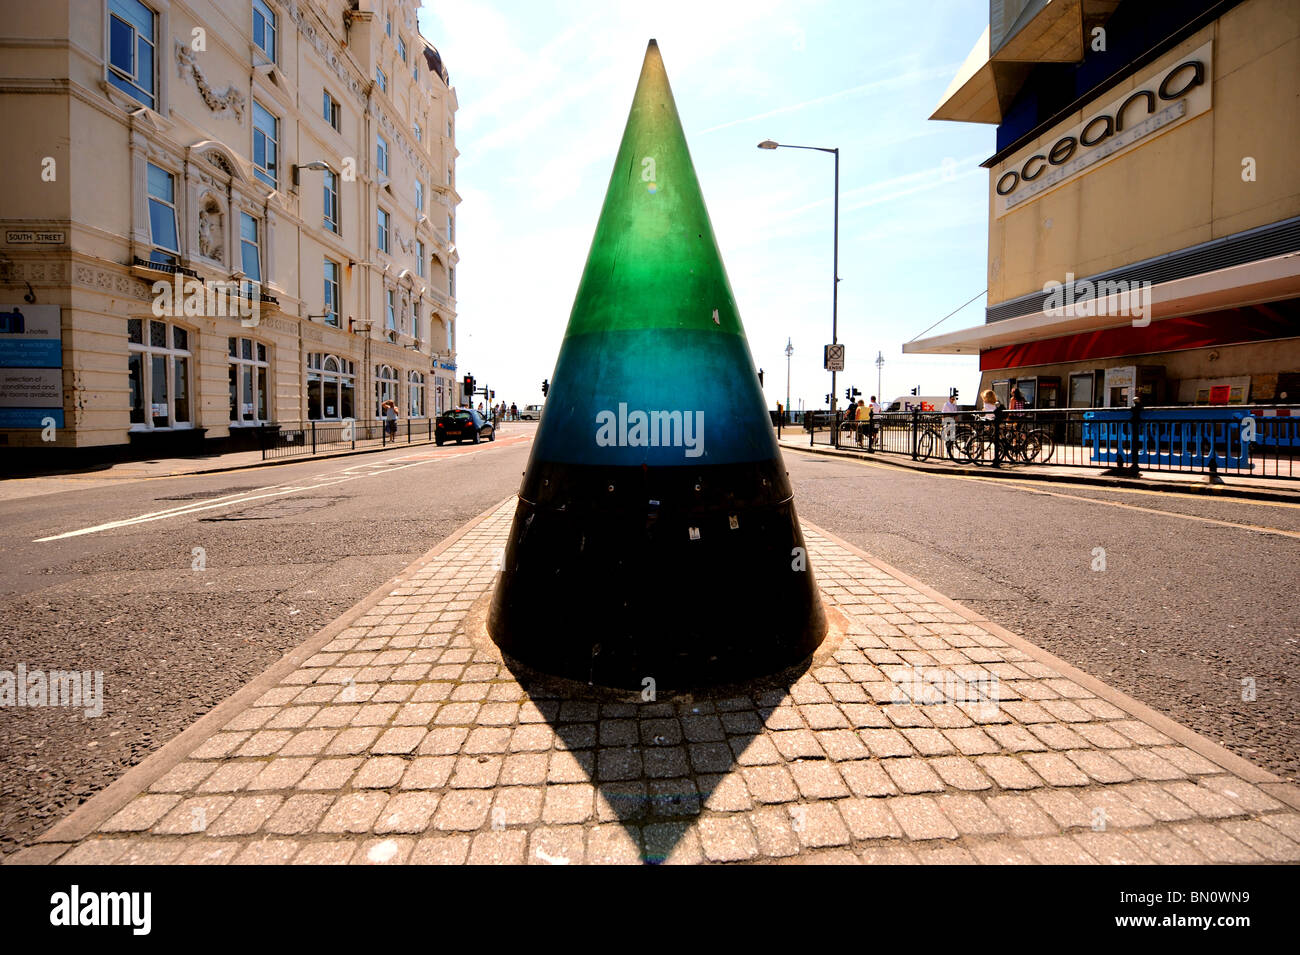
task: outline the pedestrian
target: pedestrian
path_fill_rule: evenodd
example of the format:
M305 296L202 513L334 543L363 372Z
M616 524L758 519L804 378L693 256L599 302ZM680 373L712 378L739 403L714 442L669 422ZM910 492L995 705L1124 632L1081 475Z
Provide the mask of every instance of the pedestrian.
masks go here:
M878 433L879 428L879 424L875 418L882 413L882 409L877 397L873 395L867 407L867 448L868 452L873 452L875 439Z
M383 405L384 425L385 433L390 437L395 437L397 433L397 420L398 414L396 408L395 402L391 400L386 400Z
M951 449L956 437L957 424L959 409L954 399L953 393L950 391L942 409L942 434L946 453L951 454Z
M518 421L518 411L516 403L511 403L510 408L510 414L511 420Z
M865 404L863 400L859 399L854 410L854 417L857 423L855 427L855 439L857 447L862 447L864 437L869 426L870 410Z
M1025 410L1027 406L1023 395L1017 387L1011 391L1009 405L1009 410Z

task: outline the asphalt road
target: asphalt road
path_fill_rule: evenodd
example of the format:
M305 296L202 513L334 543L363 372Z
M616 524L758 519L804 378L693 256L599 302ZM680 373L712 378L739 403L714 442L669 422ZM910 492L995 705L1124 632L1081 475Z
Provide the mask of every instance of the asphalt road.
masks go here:
M102 670L107 700L103 716L91 719L66 708L0 709L0 851L8 852L30 840L477 514L516 491L534 426L522 424L480 447L416 448L203 476L123 480L92 475L0 483L0 614L5 623L0 668ZM1099 678L1288 779L1300 778L1296 665L1300 626L1294 595L1300 552L1300 507L940 476L786 451L800 515L959 600ZM1256 700L1242 700L1246 678L1255 680ZM1105 570L1094 570L1098 547L1105 550Z
M0 853L20 847L168 740L472 518L517 490L535 426L507 425L496 442L438 448L431 446L208 475L124 481L94 474L0 482L0 670L102 670L105 710L97 719L65 707L0 708ZM155 519L148 516L174 509L181 512Z
M1300 559L1300 506L1173 494L923 474L885 464L863 464L786 451L800 515L986 616L1092 675L1285 778L1300 779L1300 680L1300 610L1295 599ZM1243 700L1244 680L1254 680L1255 700Z

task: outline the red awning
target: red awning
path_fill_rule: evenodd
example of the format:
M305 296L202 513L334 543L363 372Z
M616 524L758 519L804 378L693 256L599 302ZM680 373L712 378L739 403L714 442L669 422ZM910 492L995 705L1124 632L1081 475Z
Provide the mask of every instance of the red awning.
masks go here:
M1126 326L1016 344L985 350L980 353L980 371L1017 368L1126 356L1154 355L1191 349L1295 337L1300 336L1300 297L1276 302L1162 320L1144 327Z

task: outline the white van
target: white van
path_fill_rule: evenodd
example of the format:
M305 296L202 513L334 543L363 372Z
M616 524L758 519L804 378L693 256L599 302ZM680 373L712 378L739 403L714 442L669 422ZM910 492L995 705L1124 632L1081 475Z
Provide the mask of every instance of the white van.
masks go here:
M909 412L913 410L926 411L940 411L948 400L948 396L917 396L909 394L895 399L892 403L884 407L884 412Z

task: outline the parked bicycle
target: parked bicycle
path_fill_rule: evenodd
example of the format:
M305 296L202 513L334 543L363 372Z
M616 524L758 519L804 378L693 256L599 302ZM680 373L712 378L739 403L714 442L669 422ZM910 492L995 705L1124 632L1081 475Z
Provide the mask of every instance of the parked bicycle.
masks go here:
M951 419L941 422L927 422L917 434L916 455L918 460L947 457L959 464L989 464L995 461L1011 463L1048 463L1055 452L1055 441L1045 429L1030 427L1020 422L1003 422L1000 426L991 421L958 422Z

